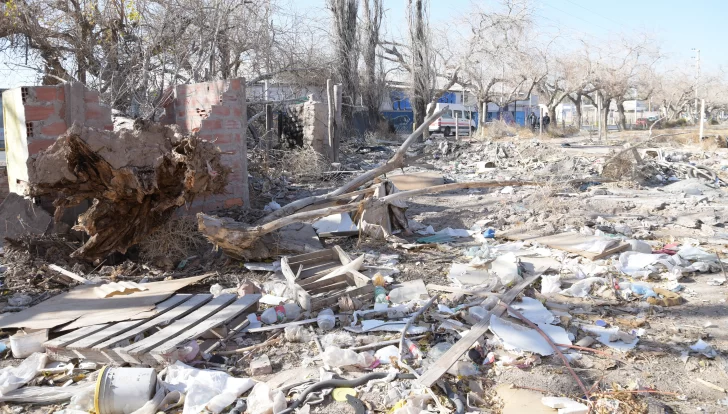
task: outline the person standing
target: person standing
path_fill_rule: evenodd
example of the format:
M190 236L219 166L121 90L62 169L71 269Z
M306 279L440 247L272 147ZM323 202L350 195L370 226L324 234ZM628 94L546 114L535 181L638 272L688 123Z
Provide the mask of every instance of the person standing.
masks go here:
M545 114L543 118L543 127L546 132L550 123L550 118L548 114Z
M531 112L531 113L528 118L528 121L532 130L534 133L537 126L537 118L534 112Z

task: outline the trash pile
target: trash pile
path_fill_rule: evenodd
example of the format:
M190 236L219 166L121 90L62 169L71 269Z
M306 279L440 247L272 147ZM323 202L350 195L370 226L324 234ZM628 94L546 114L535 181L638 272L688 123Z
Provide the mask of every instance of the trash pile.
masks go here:
M409 167L378 182L346 189L347 200L320 208L332 214L297 213L307 227L305 252L275 254L276 247L300 242L271 232L247 245L234 238L267 225L244 227L228 219L202 215L200 227L217 225L215 238L228 239L226 262L201 274L196 256L187 257L162 274L142 269L149 276L130 278L117 266L103 271L51 264L46 268L63 276L69 289L55 296L20 291L15 279L0 318L0 351L7 357L0 374L0 402L14 405L49 405L54 413L240 413L263 414L355 411L400 414L428 412L552 412L557 413L683 411L697 407L718 413L727 403L728 376L724 362L726 315L725 227L728 217L719 173L678 175L663 169L652 187L631 178L612 183L597 174L621 147L591 149L538 141L477 143L433 139L417 148L434 152L438 173ZM428 194L428 188L473 180L476 176L499 180L561 178L542 183L456 189L446 196ZM262 214L284 216L288 199L284 196L265 202ZM365 162L380 166L392 152L371 147ZM4 279L18 278L17 264L6 254ZM246 246L256 250L259 262L245 257ZM408 203L389 197L411 191Z

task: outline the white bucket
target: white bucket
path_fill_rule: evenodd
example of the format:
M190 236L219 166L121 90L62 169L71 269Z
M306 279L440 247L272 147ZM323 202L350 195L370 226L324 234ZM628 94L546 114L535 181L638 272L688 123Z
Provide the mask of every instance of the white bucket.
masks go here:
M10 337L10 346L14 358L25 358L36 352L46 352L42 344L48 340L48 329L42 329L40 330L28 333L24 333L20 332Z
M114 368L106 366L100 372L96 385L94 403L96 414L129 414L140 408L153 397L157 378L154 368Z

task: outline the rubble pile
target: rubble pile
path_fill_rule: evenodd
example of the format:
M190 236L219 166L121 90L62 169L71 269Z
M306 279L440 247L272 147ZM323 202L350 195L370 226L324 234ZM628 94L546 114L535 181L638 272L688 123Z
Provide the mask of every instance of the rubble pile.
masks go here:
M173 264L174 272L130 270L75 268L49 268L72 279L70 291L43 298L14 291L0 317L6 355L15 358L0 374L0 401L10 404L51 404L57 412L305 413L346 411L403 414L427 412L559 412L721 412L728 405L725 351L728 347L726 304L726 203L723 174L727 149L706 150L638 145L597 145L577 140L454 141L436 137L403 150L398 143L351 147L331 169L342 173L318 187L282 173L266 191L264 210L248 212L246 222L232 220L230 213L197 216L201 232L225 252L227 260L210 268L193 256ZM83 225L128 247L136 243L149 224L166 218L178 201L222 188L224 173L213 154L191 138L157 141L145 137L145 148L114 163L102 145L78 132L67 134L33 162L37 194L56 195L58 209L87 197L98 199ZM65 171L64 181L43 182L41 173L55 163ZM111 251L89 241L82 253L101 256ZM408 161L390 168L399 153ZM15 264L6 257L9 274Z

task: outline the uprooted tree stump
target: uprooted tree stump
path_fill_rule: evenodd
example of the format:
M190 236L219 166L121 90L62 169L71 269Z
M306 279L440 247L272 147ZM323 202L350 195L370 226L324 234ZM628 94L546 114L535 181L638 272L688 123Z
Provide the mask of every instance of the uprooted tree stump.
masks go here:
M90 237L84 245L71 254L72 257L91 259L101 258L115 252L125 253L128 248L138 243L171 217L176 209L200 195L223 193L230 170L220 163L220 151L211 143L199 140L193 136L182 136L170 127L152 125L146 130L108 132L74 126L61 136L51 147L28 160L29 196L54 196L55 220L59 221L65 209L91 199L91 207L80 216L74 229L85 231Z

